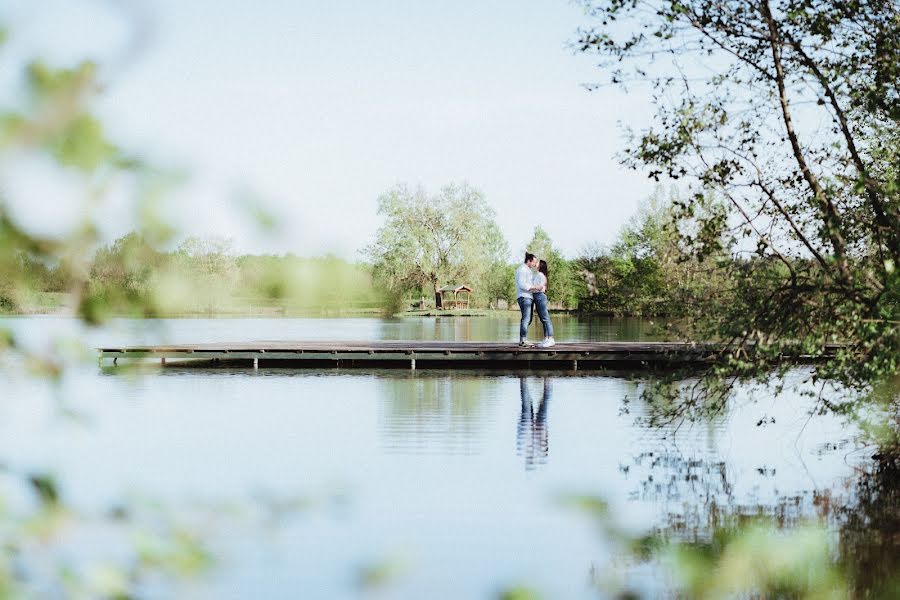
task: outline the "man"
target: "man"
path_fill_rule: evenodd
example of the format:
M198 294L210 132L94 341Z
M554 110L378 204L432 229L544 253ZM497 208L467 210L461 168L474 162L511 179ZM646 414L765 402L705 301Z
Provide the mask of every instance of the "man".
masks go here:
M517 300L521 313L519 346L532 346L535 344L530 343L526 340L533 309L533 272L537 267L539 262L533 253L526 252L524 263L518 267L515 275L517 296Z

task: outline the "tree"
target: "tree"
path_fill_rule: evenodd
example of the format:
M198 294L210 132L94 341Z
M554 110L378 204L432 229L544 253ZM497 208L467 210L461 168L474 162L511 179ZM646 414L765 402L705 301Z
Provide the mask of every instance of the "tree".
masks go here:
M7 207L6 186L0 194L0 278L0 306L35 284L35 273L14 266L18 256L26 256L29 263L46 265L53 268L50 284L45 289L67 290L78 307L78 316L88 323L95 324L111 316L115 311L146 315L155 313L156 308L149 296L135 286L136 279L132 276L127 287L95 286L90 279L97 245L102 200L114 183L127 179L134 194L132 200L139 218L135 225L143 238L149 236L156 243L164 243L170 229L155 222L152 204L171 183L170 175L125 152L108 139L100 122L90 110L103 86L95 63L84 61L71 68L56 69L36 60L25 66L21 105L0 110L0 146L4 160L16 155L38 157L50 161L81 184L84 201L81 221L66 234L52 237L35 234L16 220ZM121 267L140 279L142 243L104 249L110 253L128 254L132 263ZM30 199L30 201L58 201L58 199ZM4 37L0 29L0 45Z
M484 244L488 255L486 264L473 281L475 287L474 296L484 305L494 307L499 305L499 300L503 300L510 304L515 303L515 266L509 263L509 247L498 226L494 223L487 228Z
M900 192L896 167L900 154L896 134L900 120L900 8L895 1L762 0L752 3L735 0L654 0L639 3L618 0L586 3L599 25L581 32L577 44L582 51L600 53L613 82L627 86L648 84L657 112L653 126L632 136L622 161L634 168L647 169L650 176L689 180L692 196L675 207L680 252L698 260L726 251L736 258L722 277L732 280L695 315L693 335L732 341L727 368L717 372L727 377L763 377L772 361L786 352L821 354L826 341L847 342L837 355L818 364L815 374L863 390L898 373L900 348L898 263L900 259ZM708 189L725 201L725 211L697 211Z
M218 236L188 237L179 247L175 257L181 271L179 279L184 282L190 282L191 291L196 301L206 308L208 312L212 312L219 305L238 279L239 271L231 240Z
M36 158L71 176L70 181L86 199L80 224L62 235L51 236L34 232L7 207L16 200L32 202L61 202L32 191L16 190L0 181L0 307L39 283L52 267L62 279L51 285L68 289L78 306L78 318L91 325L112 314L102 308L104 291L91 285L90 270L100 228L99 207L117 178L128 177L130 191L135 191L139 230L157 229L148 226L148 202L155 197L148 190L160 190L158 173L111 144L90 109L101 86L94 65L86 61L70 69L53 69L36 62L26 68L23 106L0 109L0 179L5 179L18 157ZM154 556L146 561L146 540L136 540L135 531L147 530L134 504L126 501L109 511L85 511L66 500L63 473L57 479L37 463L4 473L0 504L7 505L9 496L22 499L21 509L0 511L0 524L4 541L0 557L0 597L25 597L40 589L60 596L134 596L147 576L172 578L205 567L209 558L195 534L162 533L156 546L172 548L174 553L150 551ZM10 329L0 324L0 360L10 353L17 354L35 375L44 376L65 387L67 380L62 377L65 366L90 355L87 339L82 340L84 353L29 350ZM100 577L93 576L83 565L64 564L65 544L60 537L62 527L79 530L89 537L99 531L121 550L119 560L108 563ZM104 271L134 284L140 268ZM59 406L53 416L64 414L87 422L81 408ZM151 517L160 532L176 531L164 513ZM141 247L140 243L123 242L105 250L108 254L127 253L126 248ZM122 296L144 301L131 293L141 286L120 290ZM5 38L5 30L0 25L0 46ZM16 67L16 56L5 67Z
M499 300L503 300L509 305L515 304L515 273L517 266L512 264L498 261L491 264L480 280L476 294L481 294L488 304L493 307L499 307Z
M579 290L579 309L587 312L600 311L617 314L636 315L656 315L669 314L674 307L672 295L679 281L674 272L670 240L666 227L670 217L671 205L662 199L661 193L658 189L640 208L638 212L622 228L612 246L608 248L599 247L587 250L575 262L584 283Z
M620 231L618 238L610 250L611 262L620 285L619 294L626 306L631 306L634 314L667 314L676 309L672 292L681 279L676 276L670 233L666 227L670 220L672 203L663 198L661 189L657 189Z
M666 194L659 185L623 227L611 247L594 246L588 248L573 262L580 276L578 291L579 309L585 312L601 312L626 315L679 316L691 313L698 300L709 297L721 288L727 288L727 281L721 268L716 272L716 260L707 260L704 265L694 257L680 253L677 232L673 229L674 205L680 201L679 191L674 187ZM700 205L695 205L695 211L716 212L720 205L713 196L707 195ZM729 256L720 253L713 258L727 263Z
M430 196L421 187L414 190L403 183L391 188L378 199L378 214L385 218L385 223L377 232L375 242L362 251L374 265L375 278L393 297L402 299L408 293L426 290L430 293L445 285L455 283L474 283L498 264L507 261L508 247L494 219L494 212L480 192L466 183L444 186L437 195Z
M82 313L92 322L100 322L114 314L134 314L138 316L152 316L158 313L157 295L155 294L153 276L166 266L168 257L148 244L144 237L136 232L132 232L115 240L113 244L99 248L94 256L89 269L88 293L86 299L82 304Z

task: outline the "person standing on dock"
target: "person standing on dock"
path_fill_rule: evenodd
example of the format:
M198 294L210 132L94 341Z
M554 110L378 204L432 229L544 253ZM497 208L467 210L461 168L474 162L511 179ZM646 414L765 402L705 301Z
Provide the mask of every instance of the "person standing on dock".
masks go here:
M548 348L555 345L555 341L553 335L553 328L550 320L548 307L547 288L549 277L548 263L544 260L540 260L538 270L534 275L533 288L533 310L537 313L542 325L544 332L544 340L538 345L543 348Z
M538 259L531 252L526 252L524 263L518 267L515 276L517 296L517 300L521 313L521 317L519 337L519 346L534 346L527 339L528 328L531 320L533 307L534 276L533 271L538 265Z

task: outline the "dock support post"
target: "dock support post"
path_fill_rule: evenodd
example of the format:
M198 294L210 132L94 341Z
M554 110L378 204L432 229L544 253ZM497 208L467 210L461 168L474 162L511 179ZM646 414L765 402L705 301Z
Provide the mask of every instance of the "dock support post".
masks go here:
M416 368L416 359L412 357L410 365L411 370L415 370Z
M258 369L258 358L253 358L253 369L256 370Z
M573 359L573 371L577 371L578 369L578 362L576 358L574 361Z
M160 363L163 368L166 364L166 358L164 357L161 358L161 363Z

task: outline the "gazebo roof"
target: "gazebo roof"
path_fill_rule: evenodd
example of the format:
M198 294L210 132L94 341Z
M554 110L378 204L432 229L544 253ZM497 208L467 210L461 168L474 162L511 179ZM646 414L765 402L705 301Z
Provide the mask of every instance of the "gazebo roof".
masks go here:
M471 293L473 291L471 287L464 285L455 286L449 285L451 286L445 286L438 289L438 292L455 292L466 291Z

